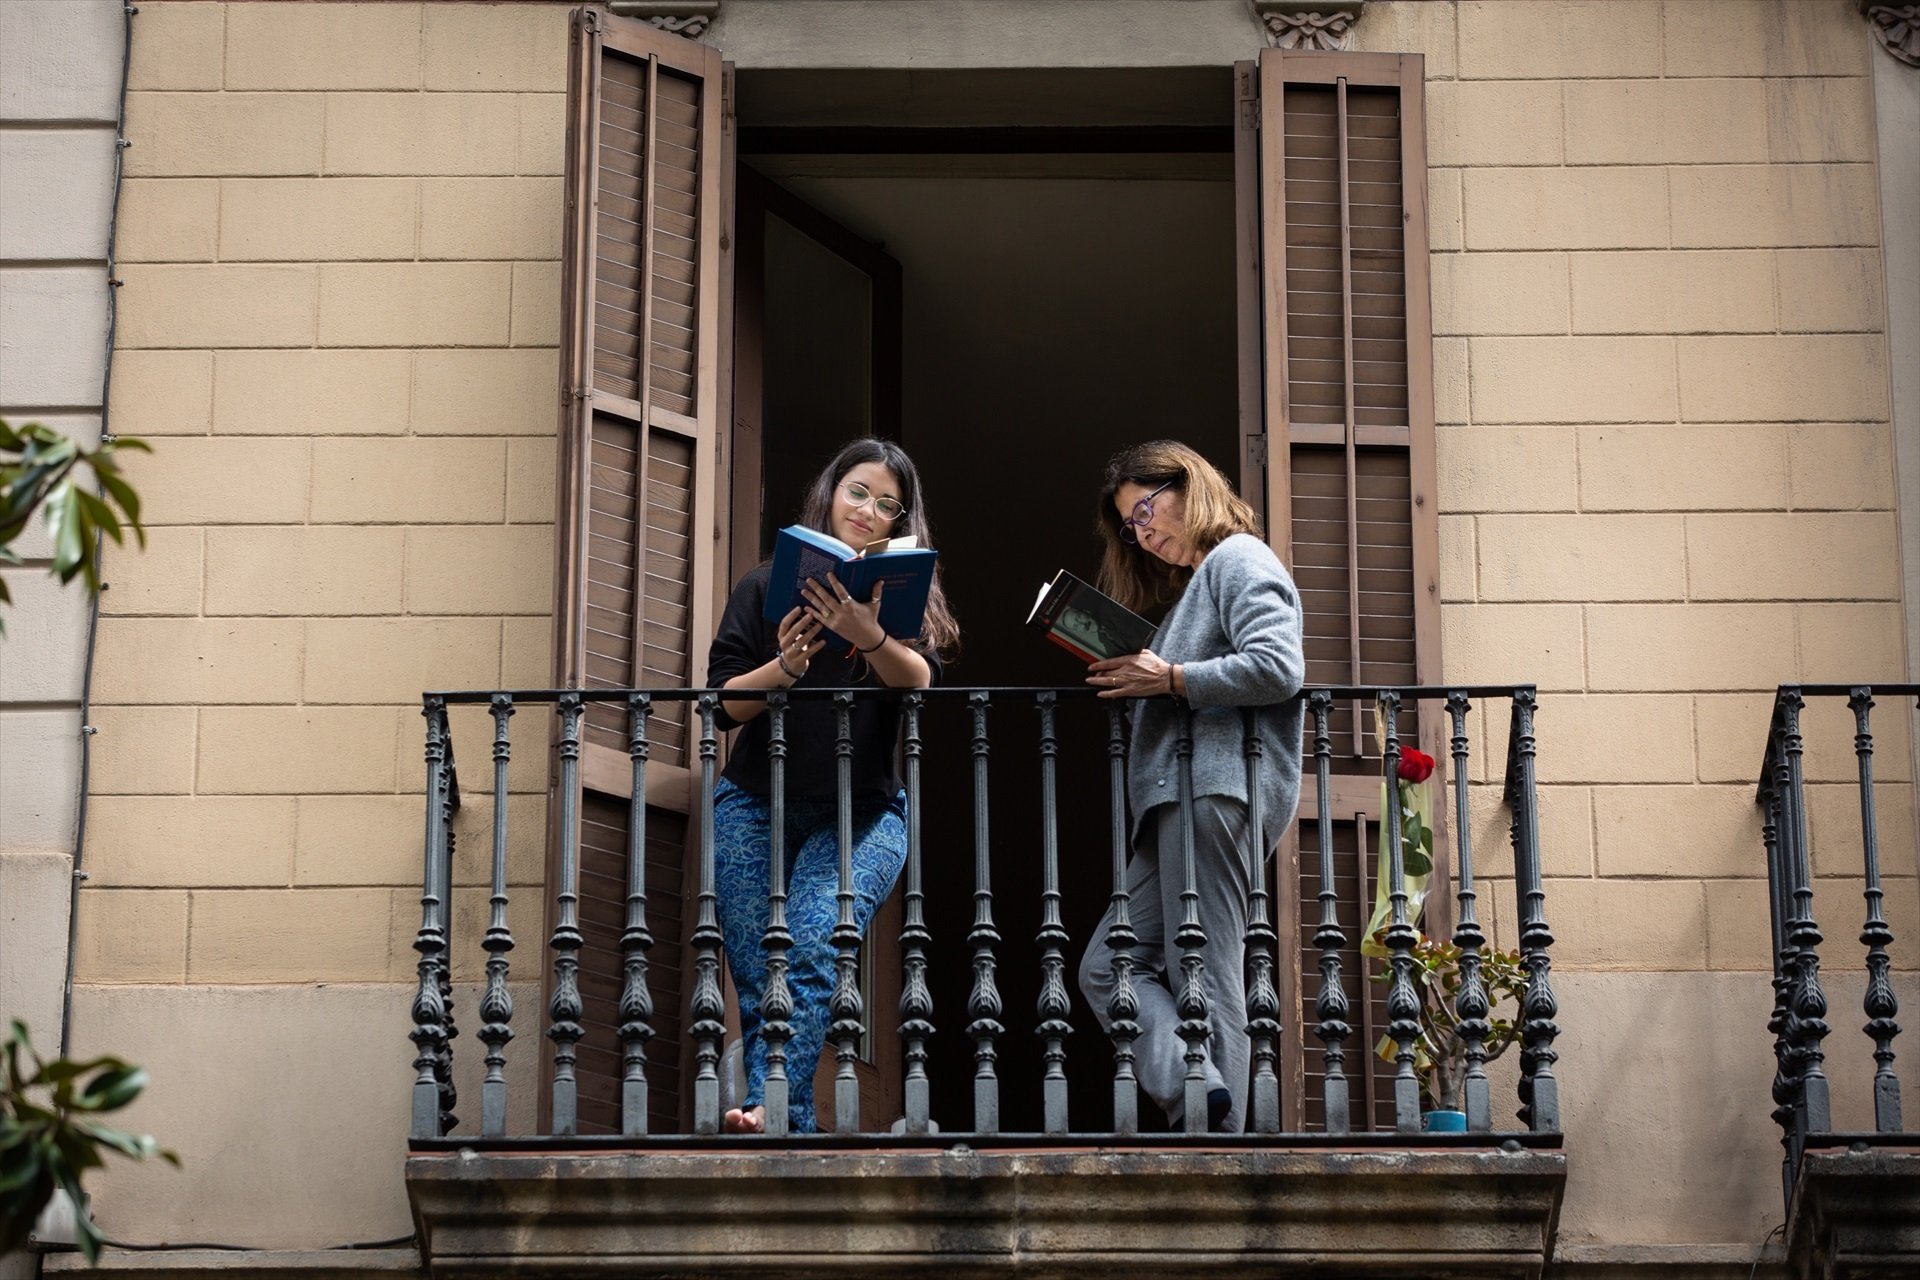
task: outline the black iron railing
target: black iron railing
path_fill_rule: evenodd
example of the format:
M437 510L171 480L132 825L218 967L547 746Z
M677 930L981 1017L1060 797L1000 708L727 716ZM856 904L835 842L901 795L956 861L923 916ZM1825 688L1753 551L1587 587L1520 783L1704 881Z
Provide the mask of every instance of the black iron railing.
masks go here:
M972 1129L947 1126L946 1141L1001 1134L999 1047L1008 1031L998 975L1015 960L1038 967L1034 1030L1043 1042L1041 1138L1139 1135L1133 1040L1139 1034L1127 882L1126 735L1122 706L1085 688L947 688L909 692L869 690L726 691L726 699L768 702L773 815L763 1031L768 1042L767 1133L786 1136L790 995L784 980L790 937L782 888L785 713L796 701L828 699L837 713L840 888L829 1046L836 1059L835 1132L854 1133L861 1107L854 1063L869 1020L855 976L859 937L852 916L850 710L861 698L898 698L902 711L907 830L898 1033L903 1047L903 1133L916 1142L940 1131L931 1114L929 1041L934 1034L922 843L922 788L929 747L922 720L933 703L963 702L971 733L942 760L972 766L973 920L963 939L973 979L956 1030L972 1043ZM646 842L653 719L667 708L692 712L675 758L686 761L695 874L690 1012L692 1134L716 1134L720 1123L724 1012L714 859L713 802L721 735L716 729L717 689L450 692L425 695L425 855L414 1029L413 1139L436 1140L456 1131L451 918L453 819L461 803L449 708L484 705L492 717L492 848L479 1039L485 1047L479 1138L507 1135L506 1045L516 1035L509 979L508 869L510 722L518 710L539 707L542 751L551 728L557 810L544 1036L552 1043L548 1137L579 1134L578 1050L582 1039L581 810L583 723L594 705L624 708L631 779L617 1035L620 1049L619 1130L630 1139L649 1135L647 1048L657 1017L650 985ZM1503 797L1508 810L1521 968L1519 1118L1531 1134L1559 1134L1553 994L1537 818L1533 686L1417 687L1307 689L1303 694L1308 768L1318 787L1318 974L1311 1034L1323 1050L1326 1133L1350 1132L1348 1055L1374 1052L1352 1040L1351 1008L1367 998L1363 977L1347 972L1352 943L1335 910L1333 721L1341 704L1380 706L1380 778L1395 779L1402 754L1399 712L1422 702L1444 707L1451 723L1453 930L1460 979L1447 1013L1465 1046L1464 1108L1469 1135L1494 1133L1488 1072L1489 1000L1480 965L1490 943L1480 923L1469 810L1471 705L1504 700L1510 713ZM1119 958L1105 1021L1111 1026L1112 1129L1069 1129L1065 1039L1073 1003L1061 906L1056 716L1070 710L1104 717L1112 912L1106 940ZM1014 704L1038 713L1041 803L1040 930L1017 954L996 927L989 816L990 710ZM1420 1131L1418 981L1398 804L1386 805L1382 865L1392 907L1384 933L1394 1124L1400 1135ZM1250 858L1245 974L1252 1067L1248 1130L1256 1136L1281 1134L1279 1049L1287 1030L1274 976L1281 963L1264 858ZM1208 1015L1190 840L1172 984L1186 1037L1199 1049ZM1191 711L1179 699L1178 797L1191 828ZM1189 1054L1187 1133L1206 1128L1199 1052ZM1261 743L1249 708L1243 753L1251 780L1261 767ZM1260 788L1250 785L1249 831L1261 830ZM1068 806L1068 817L1083 826L1094 803Z
M1784 1195L1790 1205L1802 1158L1809 1149L1879 1144L1920 1145L1920 1134L1903 1128L1899 1077L1894 1068L1898 1005L1891 981L1889 949L1895 937L1885 917L1874 784L1874 742L1870 715L1878 697L1905 711L1920 695L1920 684L1881 685L1781 685L1776 695L1757 792L1766 852L1773 951L1774 1006L1767 1028L1775 1035L1774 1118L1782 1127ZM1873 1043L1872 1133L1836 1133L1834 1129L1824 1042L1829 1033L1828 1006L1820 975L1823 936L1814 916L1814 882L1810 863L1804 768L1803 715L1812 699L1844 700L1854 715L1865 919L1858 940L1865 949L1864 1035Z

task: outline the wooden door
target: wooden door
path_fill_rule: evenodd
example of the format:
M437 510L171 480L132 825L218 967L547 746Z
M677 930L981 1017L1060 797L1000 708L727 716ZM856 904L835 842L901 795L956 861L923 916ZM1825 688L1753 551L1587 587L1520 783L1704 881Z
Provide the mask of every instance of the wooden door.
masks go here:
M725 176L731 160L723 114L723 69L717 50L585 7L572 18L568 129L554 662L556 683L567 688L683 687L701 685L716 608L724 600L729 524L723 437L725 378ZM581 746L580 895L582 1039L579 1050L580 1131L620 1133L622 935L630 886L629 835L634 817L626 709L605 702L589 706ZM649 1130L671 1132L689 1128L691 1046L682 1032L694 883L691 843L699 726L687 704L660 704L651 718L644 857L653 1035L647 1049ZM561 841L549 840L548 883L556 883Z
M766 556L774 530L794 519L803 490L832 451L861 433L899 438L902 364L902 274L899 262L834 218L743 165L736 170L732 528L732 576L736 579ZM884 1131L902 1113L901 1044L894 1030L901 985L901 900L898 891L878 910L861 951L861 991L868 1029L858 1063L862 1132ZM821 1132L832 1130L835 1061L830 1043L816 1071L814 1095ZM791 296L805 287L806 324L797 324ZM805 386L793 386L797 373L808 378Z
M1301 588L1308 682L1339 685L1433 684L1440 676L1437 522L1424 148L1423 61L1420 56L1271 50L1236 69L1242 374L1243 489L1263 513L1271 542ZM1315 1035L1319 951L1312 941L1320 916L1319 823L1331 823L1345 987L1353 1032L1345 1043L1356 1129L1393 1128L1390 1074L1372 1055L1384 1018L1384 987L1366 979L1380 967L1359 954L1359 934L1370 912L1382 798L1379 752L1367 705L1342 702L1333 713L1334 778L1330 796L1318 795L1309 736L1299 823L1278 851L1275 893L1283 1009L1293 1012L1284 1042L1282 1124L1288 1131L1324 1127L1321 1042ZM1402 708L1397 732L1444 762L1444 708L1426 703ZM1429 934L1449 929L1444 824L1446 805L1437 805L1435 873L1422 926Z

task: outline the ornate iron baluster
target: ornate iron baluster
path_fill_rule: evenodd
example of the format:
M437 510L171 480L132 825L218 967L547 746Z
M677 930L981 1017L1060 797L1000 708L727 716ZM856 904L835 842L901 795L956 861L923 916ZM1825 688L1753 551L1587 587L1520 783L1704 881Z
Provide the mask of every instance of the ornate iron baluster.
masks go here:
M1781 1128L1783 1197L1790 1205L1798 1153L1798 1136L1795 1129L1797 1081L1793 1044L1792 979L1794 964L1789 918L1791 888L1785 845L1787 766L1781 735L1780 709L1777 703L1769 732L1762 797L1764 805L1763 835L1768 857L1769 898L1774 960L1773 988L1775 1000L1767 1027L1775 1036L1776 1071L1770 1092L1776 1105L1772 1117Z
M719 1128L719 1093L718 1066L725 1032L724 1005L719 982L720 956L724 940L717 923L713 810L717 743L714 721L718 695L704 692L697 697L700 722L699 756L698 839L699 863L696 924L690 938L695 954L694 988L690 1005L696 1064L693 1092L693 1121L695 1134L715 1134Z
M580 726L584 708L578 691L567 691L557 700L563 724L560 743L560 884L557 898L558 918L549 943L553 956L553 989L549 1005L550 1024L547 1034L554 1046L554 1076L552 1088L552 1123L555 1136L575 1136L578 1124L576 1065L577 1045L582 1036L583 1005L578 982L578 953L583 944L577 915L580 811L579 788Z
M1797 689L1781 690L1783 752L1787 762L1786 821L1781 837L1794 901L1788 925L1795 960L1789 1033L1796 1063L1796 1111L1799 1136L1830 1130L1829 1082L1824 1072L1822 1043L1829 1029L1825 1019L1827 1004L1819 980L1819 945L1823 939L1813 917L1802 764L1803 749L1798 720L1805 701Z
M1000 1020L1003 1005L997 989L995 952L1000 936L993 922L990 870L988 763L990 748L986 724L991 695L982 690L967 695L972 715L971 751L974 770L974 830L975 914L967 939L972 949L973 983L969 994L967 1034L975 1040L974 1120L976 1133L996 1133L999 1129L999 1107L996 1039L1004 1030Z
M1308 695L1314 723L1313 739L1317 782L1320 920L1313 939L1321 953L1319 963L1321 980L1315 1006L1318 1038L1323 1042L1325 1127L1329 1133L1347 1134L1351 1128L1349 1082L1344 1069L1344 1042L1351 1033L1348 998L1345 992L1340 951L1347 941L1338 923L1333 854L1332 742L1330 729L1331 695L1321 690ZM1364 882L1364 835L1358 853L1360 879Z
M1482 949L1486 940L1476 917L1477 894L1474 888L1468 779L1470 744L1465 720L1471 705L1465 692L1450 691L1446 699L1452 725L1451 750L1455 799L1455 821L1459 868L1458 917L1452 940L1460 952L1460 982L1455 1001L1455 1023L1465 1047L1466 1069L1462 1086L1468 1131L1483 1132L1491 1130L1490 1086L1485 1071L1485 1041L1490 1032L1490 1004L1481 973Z
M904 1043L905 1070L904 1089L905 1132L924 1135L930 1131L930 1083L926 1068L928 1056L926 1042L933 1034L931 993L927 984L926 946L932 941L924 919L921 835L921 787L922 747L919 722L926 695L916 689L903 697L908 849L903 924L900 940L903 951L903 987L900 1002L900 1034Z
M1521 914L1520 951L1529 978L1522 1006L1521 1118L1535 1132L1559 1132L1557 1080L1551 1068L1558 1055L1551 1047L1559 1029L1553 1020L1558 1008L1550 986L1550 947L1553 940L1545 918L1538 839L1538 813L1533 722L1536 694L1532 688L1522 688L1514 693L1508 798L1515 815L1513 827L1516 885Z
M457 1125L457 1090L453 1077L453 1042L458 1036L451 979L451 878L456 836L453 827L453 818L458 806L457 769L451 733L449 726L445 731L447 755L440 796L443 818L438 877L440 903L438 911L442 933L447 942L438 959L437 980L445 1012L445 1037L437 1056L435 1072L440 1097L441 1133L450 1133Z
M411 1013L415 1027L409 1037L417 1048L412 1099L411 1134L415 1138L438 1137L443 1132L437 1067L447 1043L446 1011L437 970L446 953L446 933L442 922L439 849L446 820L441 798L445 784L446 728L444 699L428 697L422 710L426 721L425 824L423 862L422 923L413 945L420 957L417 963L418 986Z
M1181 919L1174 938L1180 952L1182 983L1175 1002L1181 1020L1176 1031L1186 1043L1183 1128L1187 1134L1207 1133L1207 1087L1204 1072L1210 1028L1210 1003L1204 987L1206 933L1199 920L1194 828L1192 765L1193 744L1191 708L1184 699L1175 699L1178 722L1176 753L1181 849Z
M1064 1039L1070 1032L1071 1005L1065 982L1063 949L1070 940L1062 922L1058 857L1055 714L1057 695L1049 691L1035 696L1040 719L1040 755L1042 794L1042 866L1041 923L1035 939L1040 951L1040 986L1036 1006L1038 1021L1036 1033L1044 1043L1043 1112L1044 1132L1059 1136L1068 1132L1068 1107Z
M1862 1007L1869 1020L1863 1029L1875 1042L1874 1107L1877 1132L1901 1131L1900 1081L1893 1070L1893 1042L1900 1030L1895 1018L1899 1009L1889 976L1890 961L1886 950L1894 938L1883 916L1883 901L1878 854L1872 759L1873 745L1869 717L1873 701L1870 688L1852 689L1849 703L1856 716L1856 749L1859 765L1867 917L1859 941L1868 948L1866 963L1868 978Z
M1409 918L1402 843L1403 827L1398 791L1398 769L1401 753L1397 727L1399 694L1387 689L1377 695L1384 732L1382 768L1385 781L1389 896L1392 910L1385 938L1391 974L1387 995L1388 1031L1395 1044L1396 1073L1394 1083L1396 1129L1403 1133L1417 1132L1421 1125L1419 1081L1415 1069L1415 1046L1420 1033L1420 1002L1413 975L1416 962L1413 955L1417 934Z
M507 1099L505 1073L505 1045L515 1037L510 1025L514 1007L508 986L509 964L507 955L515 947L508 920L507 860L508 807L508 772L511 750L509 723L514 711L512 694L497 692L489 698L495 729L493 747L494 777L492 852L488 928L481 943L487 954L485 992L478 1011L483 1023L477 1035L486 1046L484 1079L482 1086L482 1136L499 1136L505 1134Z
M830 936L836 952L836 981L830 1004L833 1019L830 1030L837 1058L835 1085L835 1132L844 1134L858 1132L860 1088L856 1068L863 1031L863 1003L859 989L859 952L861 937L855 918L853 879L852 752L850 721L853 694L844 692L832 695L836 716L836 779L839 856L836 923Z
M646 775L650 751L646 728L652 710L650 693L633 693L628 696L631 781L627 847L628 869L625 922L621 938L624 978L619 1007L619 1033L623 1049L622 1135L637 1136L648 1133L648 1082L646 1072L646 1047L655 1030L651 1026L654 1008L648 982L648 953L654 941L647 923L646 868Z
M1127 888L1126 742L1122 705L1116 700L1109 700L1110 839L1112 892L1111 906L1112 922L1105 936L1114 969L1114 988L1107 1005L1109 1031L1114 1047L1114 1132L1123 1136L1138 1133L1138 1097L1134 1043L1140 1033L1137 996L1133 984L1135 934L1130 921L1130 894Z
M1263 745L1258 734L1257 710L1247 707L1242 711L1244 731L1243 748L1247 780L1249 890L1248 919L1244 939L1247 970L1246 1004L1252 1063L1248 1128L1253 1132L1278 1133L1280 1126L1278 1081L1275 1068L1278 1040L1282 1033L1279 996L1273 980L1277 937L1270 919L1265 877L1264 805L1262 782Z
M789 953L793 943L786 916L787 901L785 783L786 758L785 719L789 697L783 690L769 694L766 712L769 718L770 822L768 921L763 937L767 968L766 987L762 1000L762 1038L767 1047L768 1064L765 1085L765 1133L781 1138L790 1132L790 1084L787 1048L792 1036L793 999L788 981Z

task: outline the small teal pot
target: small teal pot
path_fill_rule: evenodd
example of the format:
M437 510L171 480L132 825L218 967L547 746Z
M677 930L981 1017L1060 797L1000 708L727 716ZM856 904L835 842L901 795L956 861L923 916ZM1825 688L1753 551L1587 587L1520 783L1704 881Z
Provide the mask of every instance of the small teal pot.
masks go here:
M1464 1133L1468 1130L1464 1111L1454 1110L1430 1110L1423 1113L1423 1131L1430 1133Z

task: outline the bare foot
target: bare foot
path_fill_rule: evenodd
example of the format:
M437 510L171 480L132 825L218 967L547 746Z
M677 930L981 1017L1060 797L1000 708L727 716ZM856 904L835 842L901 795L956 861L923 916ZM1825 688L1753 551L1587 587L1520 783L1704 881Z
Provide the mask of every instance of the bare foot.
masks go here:
M728 1110L723 1117L723 1127L725 1132L732 1134L759 1134L765 1131L764 1106L755 1106L744 1109L737 1108Z

